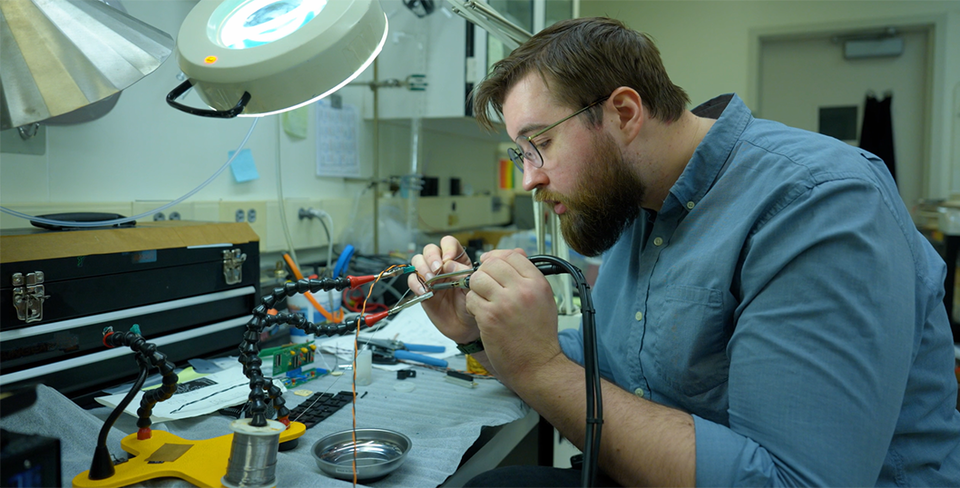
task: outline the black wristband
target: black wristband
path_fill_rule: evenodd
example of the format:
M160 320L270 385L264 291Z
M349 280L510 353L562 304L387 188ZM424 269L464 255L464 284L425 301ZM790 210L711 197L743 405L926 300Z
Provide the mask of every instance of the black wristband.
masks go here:
M466 344L457 344L457 349L461 352L465 354L472 354L483 351L484 347L480 338L474 341Z

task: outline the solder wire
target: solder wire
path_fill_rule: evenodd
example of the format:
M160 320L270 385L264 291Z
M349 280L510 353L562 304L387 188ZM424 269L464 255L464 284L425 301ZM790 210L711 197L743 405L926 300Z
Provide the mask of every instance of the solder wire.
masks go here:
M367 302L372 294L373 289L380 280L384 274L394 269L406 265L392 265L379 273L376 278L370 285L367 295L361 307L360 318L358 318L354 339L353 375L352 388L352 433L353 457L352 463L353 485L357 486L357 450L356 427L356 396L357 360L359 352L359 335L361 326L365 312Z
M231 429L234 430L227 470L221 481L226 486L275 486L276 480L277 455L280 435L283 430L283 424L272 420L268 421L267 427L250 427L242 422L250 419L241 419L231 423ZM270 423L274 423L277 427L272 431L264 430L270 428Z

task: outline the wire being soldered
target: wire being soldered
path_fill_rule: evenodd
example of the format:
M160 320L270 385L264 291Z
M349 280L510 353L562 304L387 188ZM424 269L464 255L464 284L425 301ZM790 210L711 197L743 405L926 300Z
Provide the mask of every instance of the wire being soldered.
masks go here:
M100 227L120 225L146 218L150 218L154 215L182 202L203 189L219 176L233 161L240 153L252 134L259 118L254 118L250 128L238 147L223 165L210 177L194 189L176 200L154 209L134 216L110 220L85 222L63 221L32 216L1 206L0 211L14 216L48 225L78 228L85 227Z

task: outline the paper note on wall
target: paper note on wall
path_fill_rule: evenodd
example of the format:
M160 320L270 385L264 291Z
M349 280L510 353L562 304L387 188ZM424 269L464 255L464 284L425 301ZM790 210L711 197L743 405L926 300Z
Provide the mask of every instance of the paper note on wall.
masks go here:
M327 98L316 103L317 133L316 141L317 147L317 176L336 177L360 177L360 170L358 136L358 119L356 106L343 105L339 108L333 108Z
M231 170L236 182L238 183L255 180L259 178L258 172L250 149L243 149L234 159L231 165ZM228 158L233 157L235 151L228 151Z

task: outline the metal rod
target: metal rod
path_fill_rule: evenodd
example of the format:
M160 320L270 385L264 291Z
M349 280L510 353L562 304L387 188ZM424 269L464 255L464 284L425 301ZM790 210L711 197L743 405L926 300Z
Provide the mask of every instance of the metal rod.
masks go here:
M380 163L379 158L379 149L380 145L379 134L379 99L377 86L379 73L378 66L378 60L375 58L373 62L373 80L371 86L373 93L373 197L373 252L375 255L379 254L379 170Z

